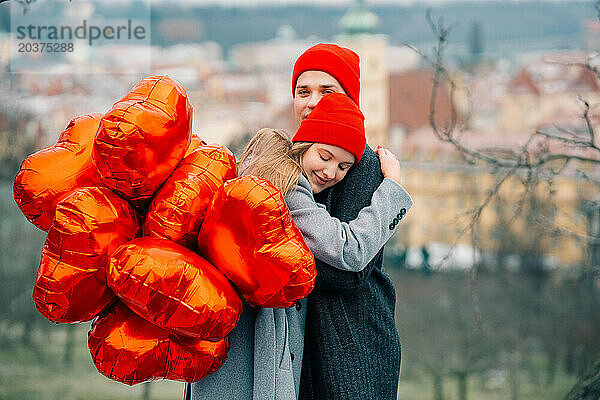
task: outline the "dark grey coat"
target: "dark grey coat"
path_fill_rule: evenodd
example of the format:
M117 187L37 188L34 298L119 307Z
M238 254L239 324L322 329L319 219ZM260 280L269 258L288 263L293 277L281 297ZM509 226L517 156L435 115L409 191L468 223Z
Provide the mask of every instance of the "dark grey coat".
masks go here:
M401 357L400 343L394 320L395 294L392 282L382 268L383 248L361 272L349 272L340 270L318 261L316 287L308 298L304 356L301 375L300 400L322 399L344 399L377 400L396 399ZM344 221L354 220L361 209L369 205L373 193L383 179L378 156L367 146L360 162L349 171L345 179L317 200L325 204L330 214ZM398 221L389 225L389 229L393 230L402 216L398 215Z

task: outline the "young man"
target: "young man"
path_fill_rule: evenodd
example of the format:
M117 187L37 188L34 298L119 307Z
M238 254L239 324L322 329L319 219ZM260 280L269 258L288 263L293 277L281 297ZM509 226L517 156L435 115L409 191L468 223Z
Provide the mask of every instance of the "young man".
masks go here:
M305 336L300 388L300 398L304 400L321 399L396 399L400 365L400 343L394 320L395 292L391 280L382 269L383 248L362 271L357 273L339 270L317 260L317 280L315 288L308 298ZM360 89L360 77L359 56L350 50L333 44L319 44L310 48L299 57L294 66L292 81L295 117L299 123L310 113L323 95L333 92L346 93L359 107ZM350 169L343 182L318 194L315 199L325 205L331 214L343 221L354 220L361 209L370 204L372 195L383 179L377 154L367 144L360 163ZM292 312L287 311L291 334L296 322Z

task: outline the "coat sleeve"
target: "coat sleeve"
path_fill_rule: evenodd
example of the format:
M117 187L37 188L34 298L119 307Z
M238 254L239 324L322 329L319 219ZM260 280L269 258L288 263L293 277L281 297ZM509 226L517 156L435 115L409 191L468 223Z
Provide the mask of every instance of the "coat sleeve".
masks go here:
M344 180L330 189L328 193L322 193L326 196L316 200L326 204L328 212L342 221L350 221L356 218L361 209L369 205L373 194L383 179L379 158L375 152L367 145L360 162L351 168ZM383 258L383 247L365 268L358 272L342 271L316 258L317 274L315 289L331 291L341 293L352 293L361 287L371 274L374 268L380 268Z
M370 205L360 210L356 218L348 222L343 222L336 218L331 216L324 206L317 204L314 199L308 181L301 175L298 187L286 196L286 202L291 212L291 216L302 234L306 243L316 258L340 270L355 272L361 271L376 255L385 243L392 235L396 226L413 204L409 194L399 184L388 178L383 180L373 195Z

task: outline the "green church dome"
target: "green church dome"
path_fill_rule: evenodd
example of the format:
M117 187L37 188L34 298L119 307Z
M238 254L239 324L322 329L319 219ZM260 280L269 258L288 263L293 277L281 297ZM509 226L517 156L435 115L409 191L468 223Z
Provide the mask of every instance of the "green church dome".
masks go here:
M340 21L340 27L343 33L349 35L370 34L374 34L378 32L380 21L378 16L368 10L364 0L355 0L346 13Z

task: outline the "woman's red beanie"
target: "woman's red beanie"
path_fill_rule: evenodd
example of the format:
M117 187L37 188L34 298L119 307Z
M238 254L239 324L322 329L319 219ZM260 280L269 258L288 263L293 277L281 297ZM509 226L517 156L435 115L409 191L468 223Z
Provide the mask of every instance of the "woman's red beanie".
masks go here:
M341 93L332 93L324 96L308 116L302 121L298 130L292 139L293 142L311 142L328 144L337 146L351 153L355 158L355 163L359 162L366 146L366 140L364 124L364 116L354 102L347 96Z
M292 94L295 98L295 89L297 80L300 74L304 72L313 70L326 72L335 78L340 84L350 98L359 106L360 92L360 60L358 55L352 50L333 44L328 44L320 43L306 50L297 60L294 66L292 78Z

